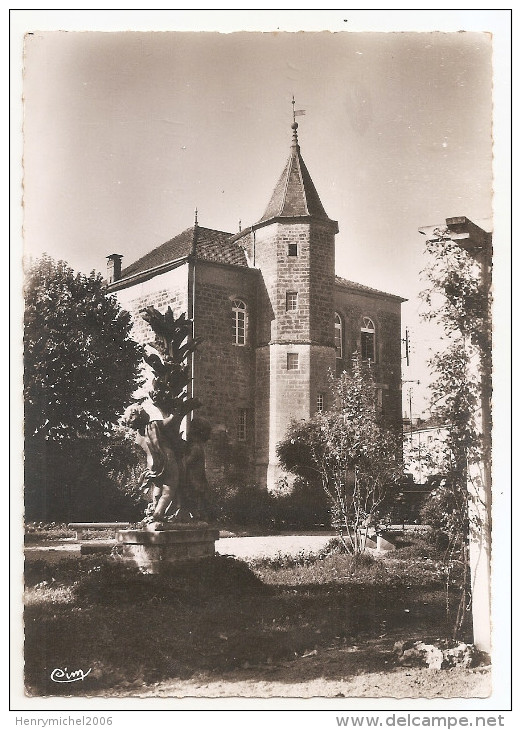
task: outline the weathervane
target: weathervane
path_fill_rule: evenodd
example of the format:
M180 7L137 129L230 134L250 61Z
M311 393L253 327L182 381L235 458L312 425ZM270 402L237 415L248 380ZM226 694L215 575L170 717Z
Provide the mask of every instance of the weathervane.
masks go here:
M295 109L295 102L294 95L292 95L293 117L293 123L296 124L296 122L295 118L298 116L302 116L306 113L304 109L296 110Z

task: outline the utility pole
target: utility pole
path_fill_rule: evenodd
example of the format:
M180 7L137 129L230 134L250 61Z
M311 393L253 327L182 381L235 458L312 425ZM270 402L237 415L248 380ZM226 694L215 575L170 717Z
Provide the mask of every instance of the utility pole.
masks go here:
M468 504L470 529L469 544L471 575L474 646L481 651L491 653L491 641L490 611L491 607L490 584L491 525L491 503L492 499L491 478L492 429L491 406L492 382L492 354L490 296L492 280L492 234L484 230L465 217L446 218L445 225L420 228L419 232L427 236L428 240L435 241L451 240L467 252L480 265L480 282L487 303L485 320L486 342L480 351L481 365L481 429L483 441L483 481L469 469L468 480L469 499Z
M410 453L412 454L414 449L413 436L413 428L412 405L412 387L409 387L408 390L409 412L409 418L410 422L409 426L410 448ZM421 475L421 463L420 452L419 439L418 442L418 466L420 474ZM420 385L420 380L402 380L402 386L404 383L408 383ZM420 484L421 482L421 476L420 477Z
M404 344L406 363L408 367L410 364L410 344L409 331L407 327L406 328L405 332L405 336L406 337L401 340Z

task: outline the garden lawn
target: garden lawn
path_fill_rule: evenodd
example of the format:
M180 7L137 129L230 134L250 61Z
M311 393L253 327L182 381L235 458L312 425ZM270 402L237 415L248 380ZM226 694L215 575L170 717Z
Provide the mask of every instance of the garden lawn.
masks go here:
M350 556L325 551L318 556L306 554L249 562L218 556L204 560L195 565L173 568L167 576L143 575L114 556L66 559L50 564L38 560L26 564L25 637L25 680L29 696L61 695L93 696L179 696L173 687L182 685L184 694L213 693L227 695L226 680L236 681L237 673L247 673L249 696L262 696L266 675L275 672L290 693L293 679L300 675L309 688L322 679L332 681L382 670L387 674L401 670L392 647L398 639L434 639L449 637L453 628L445 610L459 599L456 585L447 590L443 565L427 555L398 559L399 551L382 559L363 558L355 564ZM83 681L56 683L50 679L55 668L90 671ZM353 663L353 652L359 650L358 661Z

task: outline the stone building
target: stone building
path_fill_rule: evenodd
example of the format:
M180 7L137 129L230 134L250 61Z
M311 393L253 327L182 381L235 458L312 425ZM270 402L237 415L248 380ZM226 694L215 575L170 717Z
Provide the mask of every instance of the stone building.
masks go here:
M401 422L401 297L396 296L335 276L335 238L339 226L326 213L301 155L295 121L290 155L262 217L254 225L235 234L202 227L197 223L122 270L120 254L108 255L108 292L116 294L121 305L133 314L135 339L145 344L152 334L138 313L149 305L164 311L170 305L176 316L185 311L194 322L194 336L204 340L191 360L193 394L204 404L197 412L212 423L212 437L206 449L209 475L237 476L252 483L273 488L280 476L275 447L284 436L291 419L305 419L330 405L328 373L348 369L355 351L374 368L377 398L385 416L397 423Z

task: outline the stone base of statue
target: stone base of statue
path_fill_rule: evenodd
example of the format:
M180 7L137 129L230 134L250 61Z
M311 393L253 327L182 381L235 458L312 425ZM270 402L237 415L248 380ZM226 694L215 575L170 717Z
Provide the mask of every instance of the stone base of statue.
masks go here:
M158 574L165 571L174 564L184 563L215 555L215 542L219 536L219 529L210 527L206 522L194 522L184 523L149 523L139 529L119 530L117 534L118 543L120 547L119 554L123 559L136 565L145 573Z

